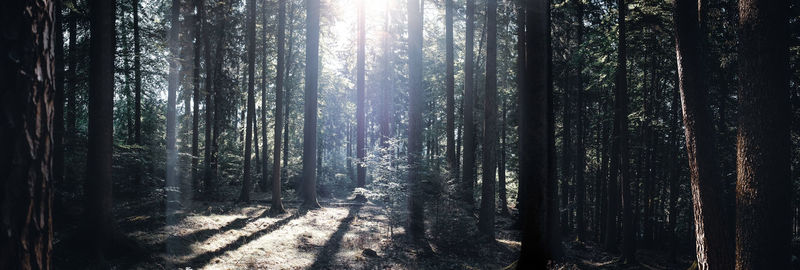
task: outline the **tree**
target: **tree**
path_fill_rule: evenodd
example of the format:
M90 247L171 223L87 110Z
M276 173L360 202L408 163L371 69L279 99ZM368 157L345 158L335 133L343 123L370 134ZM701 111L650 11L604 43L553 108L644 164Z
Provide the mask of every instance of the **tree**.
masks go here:
M268 143L267 135L268 130L267 125L267 45L267 27L268 9L265 1L262 1L262 41L263 45L262 58L262 72L261 113L261 127L263 144L262 149L262 153L263 159L261 160L262 178L262 190L266 191L269 184L269 166ZM279 8L279 17L283 15L283 23L279 19L277 33L281 38L276 41L280 50L283 50L283 36L285 25L285 3L280 5L284 5L282 15ZM282 77L276 77L276 92L282 91L283 83ZM283 69L283 51L278 52L278 61ZM277 144L274 148L279 148L280 136L280 132L274 137ZM281 106L276 104L278 110L282 110ZM276 119L276 125L279 124L277 117ZM280 189L277 196L280 197ZM256 146L258 140L256 139ZM278 204L280 205L282 209L282 204ZM280 86L277 85L280 82Z
M525 70L526 77L524 90L518 93L520 119L525 119L529 121L520 121L518 130L520 139L519 144L519 181L524 184L520 196L524 196L521 217L523 221L522 244L518 269L540 269L545 268L547 264L548 244L546 240L547 216L547 189L548 169L551 157L548 147L548 91L550 62L548 50L549 44L549 16L550 0L529 0L525 2L526 22L526 29L525 38L527 59Z
M203 3L204 0L193 0L192 5L198 11L193 17L193 26L192 24L194 38L193 57L193 82L192 105L193 109L192 122L192 128L191 149L192 153L191 176L193 186L196 190L199 186L198 177L199 149L199 128L200 116L199 107L201 95L200 88L200 75L201 61L202 39L201 26L203 22L203 14L201 14Z
M618 30L617 64L615 76L615 106L614 123L615 127L613 136L617 149L617 155L613 157L618 163L619 174L621 177L619 181L622 191L622 203L623 209L622 213L623 231L622 258L628 263L635 261L635 232L633 215L632 198L630 192L631 178L629 171L629 160L627 132L628 128L627 60L626 20L627 6L625 0L617 0L618 12Z
M365 103L365 45L366 41L365 14L364 0L361 0L358 5L358 11L357 64L357 84L356 117L357 121L356 148L356 157L358 161L356 167L357 187L364 187L366 175L366 168L363 163L364 161L366 147L365 140L366 126L365 110L366 112ZM365 198L358 198L363 200Z
M466 32L464 68L464 100L463 119L464 123L463 154L462 178L463 184L463 200L466 202L468 210L474 207L473 187L475 180L475 146L474 105L475 101L474 84L474 50L474 12L475 7L474 0L466 0Z
M53 137L53 176L54 182L62 182L64 175L64 107L64 72L65 68L64 61L64 47L62 1L55 1L54 5L55 15L54 28L55 74L55 81L54 90L55 98L54 102Z
M246 28L247 42L246 46L248 66L247 105L247 110L245 134L244 168L243 171L243 184L239 199L242 202L248 202L250 199L250 194L252 187L251 164L250 160L252 152L253 134L253 125L255 121L255 102L254 95L255 73L255 30L256 0L247 0L247 24Z
M422 172L422 143L423 137L422 130L423 126L422 113L424 102L423 80L422 73L423 25L422 12L419 0L407 0L408 19L409 73L409 104L408 117L409 121L408 146L408 159L409 169L408 174L409 214L407 231L411 238L417 240L424 238L424 204L422 196Z
M141 48L139 20L139 0L132 0L133 12L133 21L134 43L134 96L135 101L134 110L134 121L135 143L140 145L142 144L141 121L142 86L141 63ZM137 173L137 184L141 181L140 177ZM73 38L72 33L70 37L72 43Z
M482 161L483 161L481 210L480 211L478 227L482 233L493 238L494 236L494 224L496 207L495 198L496 154L497 136L497 21L497 0L488 0L486 13L487 15L487 48L486 71L486 82L484 102L484 128Z
M792 188L791 175L790 129L791 124L788 85L789 80L788 41L788 1L741 0L739 4L739 35L740 39L739 54L739 119L737 139L736 231L736 269L789 269L791 256L791 192Z
M499 207L500 214L506 216L510 214L508 210L507 199L506 176L506 149L507 143L506 141L507 137L506 133L507 127L507 108L506 103L504 100L501 110L502 115L500 127L500 140L499 153L497 165L498 175L498 199L500 204Z
M454 108L455 104L454 91L454 64L453 19L453 0L445 0L445 12L446 62L446 117L446 157L448 165L448 169L455 175L458 175L456 164L455 145L455 119Z
M60 13L61 9L54 9L53 1L11 1L0 4L0 15L11 24L6 26L7 31L0 38L0 53L7 56L12 54L16 57L3 57L0 63L0 79L5 87L0 91L2 111L0 119L0 165L2 189L0 193L0 206L3 210L3 221L0 225L0 269L50 269L53 238L52 211L53 186L52 157L54 131L53 96L56 89L54 58L54 23L54 12ZM32 74L41 75L36 78Z
M584 117L584 107L585 107L583 95L584 89L582 78L584 65L583 54L579 49L577 56L577 65L575 77L576 89L575 93L576 97L577 113L576 117L577 123L575 173L576 223L575 221L577 238L582 241L585 237L585 230L586 226L585 221L585 191L586 189L584 175L585 165L584 128L585 124ZM577 25L577 44L582 47L583 43L583 18L584 8L582 0L573 0L576 9Z
M276 37L277 49L276 86L275 98L276 102L274 120L275 118L274 135L272 190L272 203L270 212L274 214L285 213L282 203L281 198L281 131L283 118L282 114L284 110L283 104L284 66L285 68L284 46L284 42L286 15L286 0L279 0L278 21L277 33ZM264 121L261 128L265 128L266 124ZM266 132L263 137L266 141Z
M102 261L106 249L110 247L110 242L113 231L111 210L112 206L112 170L113 136L114 60L115 44L115 0L91 0L90 5L90 21L91 25L90 58L89 97L87 175L84 189L86 196L84 232L93 236L89 238L90 255L97 259Z
M169 63L167 109L166 118L166 147L167 152L166 163L167 209L174 210L172 207L176 206L179 202L180 187L177 175L177 167L178 155L176 146L177 110L176 112L177 98L177 92L180 82L180 48L179 44L180 24L180 0L172 0L170 24L171 24L167 43L170 51Z
M306 34L306 61L304 106L305 112L304 111L303 162L302 168L303 174L303 193L304 199L303 206L307 208L318 208L320 207L316 197L316 170L317 124L317 110L318 96L317 89L318 85L319 65L320 0L308 0L306 3L306 23L307 27Z
M689 0L675 0L676 49L678 68L679 85L683 111L683 119L691 180L697 257L698 265L701 269L732 269L733 249L733 241L732 226L728 225L721 195L722 180L718 171L716 152L713 139L715 134L706 99L708 95L703 83L704 73L701 64L700 43L701 34L698 23L698 2Z

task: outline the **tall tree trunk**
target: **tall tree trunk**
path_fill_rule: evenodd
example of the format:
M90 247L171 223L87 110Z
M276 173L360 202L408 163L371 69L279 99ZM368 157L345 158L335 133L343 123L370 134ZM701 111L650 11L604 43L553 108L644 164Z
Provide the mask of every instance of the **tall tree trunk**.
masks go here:
M193 55L193 85L192 104L193 108L192 123L192 136L191 140L192 162L191 166L192 174L191 176L193 189L197 189L199 186L199 177L198 173L199 155L199 126L200 118L199 105L201 96L200 87L201 49L203 48L202 39L201 26L203 22L202 6L204 5L203 0L193 0L193 4L197 12L194 16L193 27L194 40ZM207 59L205 63L209 63Z
M366 168L363 163L365 155L365 136L366 126L365 110L365 48L366 38L365 15L365 0L361 0L358 5L358 13L357 62L357 90L356 113L357 123L356 156L357 160L356 169L357 187L364 187L366 175ZM365 198L359 198L363 200Z
M0 91L2 112L0 112L0 164L1 177L0 206L3 210L0 228L0 269L50 269L51 257L53 242L52 209L53 187L52 157L54 129L53 96L58 87L55 73L53 45L62 46L53 42L54 34L54 24L61 24L60 17L53 21L55 13L62 10L53 7L53 1L30 1L7 1L0 5L0 14L8 22L0 38L0 54L13 57L3 57L0 61L0 80L5 85ZM36 78L30 74L40 74Z
M211 199L216 199L218 192L217 190L219 138L222 132L224 117L224 112L223 103L225 94L224 89L217 80L222 76L226 49L225 40L226 33L225 29L228 22L227 14L232 9L232 5L224 2L219 2L216 7L217 11L216 17L219 22L217 26L217 40L214 63L213 65L214 69L212 79L214 80L212 94L213 92L213 99L212 103L213 107L211 139L210 144L209 164L208 177L206 187L207 197Z
M283 100L284 70L285 65L284 58L284 47L286 0L279 0L278 23L276 38L277 50L276 83L276 90L275 94L276 100L274 119L275 119L274 136L272 190L272 203L270 212L274 214L284 213L285 212L281 199L281 131L283 118L282 114L284 109L282 104ZM266 127L266 120L262 120L262 128ZM266 143L266 132L264 138Z
M320 5L320 0L306 0L306 15L306 59L304 109L305 109L304 115L303 170L303 193L304 199L303 206L307 208L318 208L320 207L316 197L316 173L317 167L315 162L316 158L317 136L317 108L318 96L317 89L318 85L319 63Z
M289 16L287 21L289 33L288 37L286 63L286 73L284 79L284 84L286 85L284 93L284 106L283 149L283 164L282 175L288 178L287 172L289 152L290 117L292 97L292 85L290 85L289 77L293 70L293 64L294 32L294 17L295 13L293 0L289 4Z
M504 99L501 110L502 118L500 126L500 141L498 163L498 192L499 208L500 214L505 216L509 215L507 200L506 177L506 138L507 122L506 118L507 112L507 107Z
M547 222L545 232L548 251L546 255L548 259L560 259L564 253L561 241L559 210L558 205L558 193L557 168L555 134L555 118L554 103L555 99L552 68L547 68L547 136L547 145L548 157L546 193L547 216L546 219ZM551 40L552 30L546 31L547 51L547 67L553 67L553 50ZM551 9L547 8L547 21L548 29L550 29L550 19Z
M261 112L262 152L263 159L261 161L262 178L261 181L262 190L266 191L270 185L269 156L268 151L267 104L267 46L267 20L269 16L269 11L265 0L262 7L262 42L263 46L262 53L262 73ZM285 66L284 59L284 45L285 13L285 0L279 0L278 5L282 5L279 9L279 24L276 30L276 42L279 49L277 60L281 66L281 70ZM280 74L276 74L276 93L280 92L282 96L283 86L283 69ZM273 137L276 143L280 142L280 133ZM277 110L284 110L277 104L275 117L278 115ZM280 187L276 196L280 198ZM276 117L276 125L280 124ZM280 148L277 143L274 148ZM283 204L279 204L281 210ZM280 132L280 127L276 129ZM277 158L280 158L279 152ZM278 99L276 97L276 104Z
M474 21L475 5L474 0L466 0L466 30L464 76L464 109L463 113L464 129L464 141L462 177L463 184L462 195L468 209L473 209L475 202L473 194L473 185L475 181L475 141L474 109L475 100L474 77L474 28Z
M455 122L454 105L455 107L454 88L454 54L453 21L453 0L445 0L445 12L446 60L446 128L446 157L448 164L448 169L455 175L457 175L455 156L455 136L454 132Z
M205 82L203 86L205 90L205 122L204 133L205 137L204 146L204 164L203 191L207 194L211 194L212 182L212 168L211 164L212 158L211 156L213 143L212 144L213 116L213 95L214 72L216 63L213 62L212 53L212 49L209 36L212 28L210 22L210 18L205 17L208 15L205 8L205 0L200 0L197 10L202 26L202 40L204 51L205 67Z
M518 93L520 119L528 120L519 122L519 145L519 178L523 188L520 196L524 196L522 217L523 221L522 244L518 269L542 269L546 267L548 256L548 247L546 231L548 221L547 216L548 169L551 158L548 148L548 91L550 62L548 53L550 24L549 19L550 2L546 0L528 0L526 8L526 52L527 56L525 90Z
M636 246L634 221L633 212L633 201L630 190L631 186L631 178L629 170L629 156L627 132L628 128L628 103L627 82L626 23L627 3L623 0L617 0L618 12L618 33L617 64L615 90L615 131L613 138L617 143L618 151L618 155L614 158L618 160L620 173L620 182L622 193L622 212L623 232L622 257L626 263L631 263L636 261L635 254Z
M707 91L702 82L704 75L701 64L697 7L697 1L685 0L675 0L676 46L679 82L683 112L683 119L691 180L697 258L699 269L731 269L733 261L733 244L732 223L729 227L720 191L723 185L718 169L714 138L714 133L711 115L707 110Z
M84 232L91 235L89 239L90 255L98 260L103 260L105 251L111 247L110 242L113 231L111 210L112 206L112 167L113 145L113 118L114 72L115 32L114 24L116 0L94 0L89 2L90 6L91 37L90 48L89 110L88 121L88 132L87 175L84 189L86 196L85 206L86 212Z
M380 146L384 148L388 146L388 140L391 136L390 123L391 119L390 112L390 108L392 106L393 93L390 89L391 85L391 79L393 68L391 61L392 57L391 44L392 29L390 27L391 10L390 9L391 2L387 1L386 6L384 22L384 34L382 42L382 73L381 86L382 92L380 96L380 107L378 108L380 115L379 131L380 133Z
M253 126L255 119L255 100L254 96L255 78L255 28L256 6L256 0L247 0L246 6L247 18L246 35L247 41L246 45L247 55L247 71L248 75L247 94L245 133L245 146L244 157L243 180L243 184L239 199L242 202L248 202L250 199L250 193L252 189L251 164L252 147L253 139Z
M168 45L170 52L168 78L168 90L166 120L166 170L167 212L167 223L171 225L171 218L174 218L172 212L180 203L179 199L180 189L179 180L177 176L178 156L176 145L177 111L176 109L177 101L177 92L180 82L180 46L179 42L180 26L180 0L172 0L172 4L170 13L170 30L168 34Z
M741 0L739 4L739 34L740 38L739 57L739 119L737 141L736 236L736 269L789 269L791 256L791 165L790 112L788 88L789 75L788 52L788 1Z
M584 240L586 227L585 220L585 200L586 196L585 193L586 189L584 176L585 164L584 130L585 126L584 119L584 103L583 92L585 91L582 79L582 71L584 67L583 54L579 50L575 77L576 87L576 98L577 112L576 118L577 122L576 147L575 174L576 228L576 232L578 240ZM583 16L584 8L582 0L572 0L575 4L577 21L577 35L576 37L579 48L583 48Z
M489 237L494 237L494 226L496 206L495 197L495 187L497 144L497 21L497 0L488 0L486 12L487 16L487 51L486 74L486 82L484 102L484 118L482 160L482 191L481 206L478 227L480 232Z
M411 238L417 240L424 238L425 229L424 224L424 204L422 196L422 161L423 125L422 113L424 102L424 96L422 71L423 67L423 26L422 11L419 0L407 0L408 23L409 69L409 112L408 155L409 173L408 171L409 213L407 231Z

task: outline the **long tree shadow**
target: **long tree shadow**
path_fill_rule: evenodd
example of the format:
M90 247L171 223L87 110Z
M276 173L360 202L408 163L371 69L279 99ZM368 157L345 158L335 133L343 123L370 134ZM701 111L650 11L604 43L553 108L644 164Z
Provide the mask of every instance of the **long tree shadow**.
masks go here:
M230 222L219 228L211 229L203 229L195 231L186 235L181 236L173 235L155 245L159 248L163 248L165 244L173 248L167 248L167 252L173 255L185 255L190 252L189 245L193 243L202 242L217 234L233 230L238 230L244 228L248 223L268 216L269 211L265 209L258 217L250 217L238 218ZM181 245L182 242L186 245Z
M200 268L208 264L212 259L225 253L225 252L237 249L242 246L278 229L293 220L305 214L305 211L297 211L297 212L274 223L265 228L247 235L241 236L224 247L211 251L196 255L185 264L193 267ZM261 216L267 216L266 212Z
M342 220L337 229L331 236L317 255L314 263L308 269L320 269L324 267L328 267L335 255L339 250L341 246L341 241L348 230L351 224L364 204L358 204L356 205L351 205L348 216Z

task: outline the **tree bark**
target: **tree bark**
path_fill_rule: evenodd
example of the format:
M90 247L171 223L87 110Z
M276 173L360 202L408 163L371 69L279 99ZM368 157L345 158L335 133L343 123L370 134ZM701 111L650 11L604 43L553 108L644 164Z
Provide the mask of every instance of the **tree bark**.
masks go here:
M484 102L484 118L482 164L483 173L482 174L482 190L481 207L478 226L480 232L489 237L494 237L494 226L496 206L495 197L495 187L497 144L497 29L497 0L488 0L486 12L487 16L487 51L486 74L486 82Z
M283 104L284 66L285 66L284 57L284 47L286 0L279 0L278 25L276 37L277 49L276 84L276 93L275 91L276 102L274 120L275 118L274 135L272 190L272 203L270 212L275 214L284 213L285 211L282 204L281 195L281 132L283 117L282 113L284 109ZM262 129L266 126L265 120L263 120ZM263 140L266 140L266 132Z
M733 241L732 226L728 223L720 191L723 185L718 169L712 119L707 109L707 91L702 81L704 77L699 46L700 33L698 24L697 1L685 0L675 0L676 50L680 91L681 95L686 144L690 170L694 217L697 260L700 269L731 269L733 260Z
M0 37L0 54L13 57L3 57L0 61L0 80L5 85L0 92L0 108L0 160L1 182L0 204L2 220L0 228L0 269L50 269L53 240L52 209L53 191L53 157L55 128L54 123L54 97L57 87L53 36L61 34L54 31L54 24L61 24L60 18L54 18L54 12L61 12L60 8L54 8L53 1L10 1L0 4L0 14L7 23Z
M86 195L84 232L93 236L89 238L90 255L95 259L102 261L106 251L110 247L110 242L113 231L112 210L112 169L113 147L113 108L114 86L115 20L115 0L91 0L90 5L91 38L90 45L90 67L89 94L87 174L84 190Z
M475 181L475 141L474 109L475 100L474 77L474 21L475 5L474 0L466 0L466 32L464 69L464 102L463 119L464 130L462 178L463 183L462 194L463 199L467 205L467 209L473 209L475 202L473 194L473 185Z
M243 177L243 184L239 199L242 202L249 202L250 198L250 193L252 189L251 162L253 135L253 125L255 121L255 100L254 96L255 78L255 30L256 0L247 0L246 8L247 16L246 36L247 40L246 44L248 67L247 71L248 75L246 114L245 143Z
M736 234L736 269L789 269L791 256L791 165L790 112L788 86L789 77L788 38L788 1L741 0L739 4L739 35L740 39L739 56L739 119L737 141Z
M411 238L415 240L423 239L425 235L424 218L424 204L422 196L422 161L423 125L422 112L424 104L424 96L422 71L423 67L423 26L422 11L420 7L420 1L414 0L409 0L407 4L408 20L409 72L409 115L408 152L407 156L409 167L408 177L409 207L409 214L407 231Z
M317 90L318 84L319 62L320 6L320 0L306 0L306 13L307 11L306 22L307 27L306 34L306 59L304 108L305 107L304 127L303 158L303 193L304 199L303 206L307 208L318 208L320 207L316 197L316 172L317 168L316 164L317 130L317 109L318 95Z

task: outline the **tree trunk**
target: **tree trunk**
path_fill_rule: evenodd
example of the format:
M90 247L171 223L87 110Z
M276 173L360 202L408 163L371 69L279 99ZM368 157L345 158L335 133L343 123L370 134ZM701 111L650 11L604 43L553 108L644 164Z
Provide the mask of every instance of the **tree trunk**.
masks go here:
M266 191L270 185L274 186L274 184L270 184L269 158L268 147L267 108L267 48L267 27L262 27L262 42L263 46L262 55L262 69L261 114L262 152L263 159L261 161L262 178L261 183L262 191ZM281 72L278 74L276 69L276 93L282 95L283 87L283 69L285 65L284 52L285 6L285 0L279 0L278 28L276 30L276 43L279 50L276 61L280 62L280 66ZM267 5L265 0L262 7L262 25L266 26L269 12ZM275 118L278 132L273 139L277 143L274 148L279 148L280 127L278 118ZM277 105L278 98L276 98L276 114L272 117L283 116L278 111L283 111L282 105ZM280 197L280 185L278 190L277 197ZM282 203L274 206L279 206L282 210ZM276 157L280 159L280 152ZM256 139L256 145L258 144Z
M55 9L52 1L13 1L3 3L0 13L8 23L0 38L0 54L13 57L3 57L0 63L0 80L5 85L0 91L2 111L0 119L0 165L1 177L0 206L3 210L0 228L0 269L50 269L53 240L52 209L53 191L53 137L55 132L53 95L62 87L57 84L53 46L64 46L53 42L53 37L61 34L54 31L54 24L61 24L60 16L54 19L54 12L61 12L57 4ZM40 74L36 78L30 74Z
M496 206L495 197L495 187L497 144L497 29L497 0L488 0L486 13L487 15L487 51L486 74L486 84L484 102L484 127L482 163L482 191L481 206L478 227L481 233L490 237L494 237L494 226Z
M318 208L320 207L316 197L316 169L317 125L317 105L318 95L317 91L318 83L319 66L320 0L308 0L306 3L307 14L306 19L307 30L306 31L306 59L304 107L305 107L304 117L303 168L303 193L304 199L303 206L307 208Z
M256 6L256 0L247 0L246 7L247 16L246 37L247 41L246 45L247 55L247 71L248 75L247 94L245 133L245 146L244 157L243 180L243 184L239 199L240 202L249 202L250 198L250 193L252 189L251 164L252 147L253 139L253 125L255 121L255 100L254 96L255 78L255 28Z
M88 119L88 132L87 175L84 189L86 196L85 206L86 212L84 232L92 235L89 238L90 256L97 260L103 260L105 251L111 247L110 242L113 231L112 220L112 168L113 146L113 100L114 94L115 10L116 4L114 0L94 0L89 2L90 6L91 37L90 48L89 110Z
M740 39L739 56L740 87L739 92L739 119L737 139L736 236L736 269L789 269L791 256L791 165L790 112L788 88L789 75L788 52L788 1L741 0L739 4L739 35Z
M548 50L549 46L549 0L528 0L526 8L526 52L527 56L525 90L519 92L519 100L520 119L528 120L519 122L519 146L519 178L523 188L520 196L524 196L522 217L523 221L522 244L518 269L542 269L546 267L548 256L548 247L546 231L548 221L547 216L548 169L551 158L548 148L548 91L550 63Z
M498 163L498 187L499 213L504 216L508 216L509 214L507 202L506 175L506 137L507 122L506 118L507 112L507 108L505 100L503 102L502 110L501 108L502 120L499 128L500 130L500 141Z
M446 128L446 157L448 165L448 169L457 176L456 165L455 146L455 136L454 132L455 122L454 108L455 104L454 91L454 63L453 18L453 0L445 0L445 11L446 61Z
M391 36L392 30L390 27L390 19L391 11L389 7L391 3L387 1L386 6L384 26L385 35L383 36L382 53L382 74L381 85L382 93L380 96L380 108L378 108L380 115L380 124L379 128L380 136L380 147L388 147L388 140L391 136L390 125L391 118L390 113L390 108L392 107L393 93L390 89L391 85L391 76L393 69L391 62L392 57L391 46Z
M723 185L719 174L715 147L713 138L714 134L712 119L707 109L707 91L702 82L704 75L700 61L699 41L700 37L697 15L697 2L688 0L676 0L675 5L676 45L679 82L683 112L683 119L691 180L692 199L693 203L697 261L700 269L732 269L733 247L732 223L729 227L720 191Z
M636 261L635 254L636 249L635 242L635 230L633 212L633 199L631 195L631 178L629 170L629 156L627 132L628 128L628 104L627 81L626 26L625 19L627 11L627 3L623 0L617 0L618 10L618 32L617 63L615 93L615 124L617 128L613 137L616 142L619 149L616 158L618 160L620 173L620 182L622 193L622 208L623 233L622 256L626 263L631 263Z
M364 0L361 0L358 5L358 11L357 64L357 87L356 116L357 122L356 157L358 162L356 164L356 177L357 179L356 186L363 188L365 184L366 172L366 168L363 163L364 161L366 147L365 142L366 121L365 114L365 48L366 38L365 13Z
M177 102L177 92L180 82L180 49L179 45L180 23L180 0L172 0L172 5L170 11L170 30L168 34L168 46L170 51L168 77L168 90L166 120L166 150L167 154L166 161L166 182L167 202L167 223L171 225L172 212L180 203L179 199L180 189L179 180L177 176L178 156L176 144L177 112L176 108Z
M281 132L283 117L283 103L284 68L285 64L284 60L284 47L286 0L279 0L278 25L276 37L277 49L276 83L275 102L276 102L274 120L275 118L274 135L272 190L272 203L270 212L274 214L284 213L285 211L282 204L281 195ZM262 120L262 128L266 128L266 120ZM266 143L266 132L264 138Z
M577 122L576 147L575 173L576 221L576 232L578 240L584 240L586 227L585 220L585 191L586 189L584 175L585 166L584 127L584 108L585 106L583 96L584 88L582 78L582 71L584 67L583 54L579 51L576 75L575 73L577 113L576 118ZM572 0L575 4L577 21L577 43L580 49L583 47L583 13L584 9L582 0Z
M424 104L424 96L422 71L423 67L423 26L422 11L418 0L408 0L408 20L409 72L409 108L408 158L408 163L410 167L408 172L409 212L407 232L414 240L423 239L425 231L424 222L424 204L422 196L422 161L423 125L422 112Z
M199 189L199 183L198 167L199 161L199 126L200 118L199 105L201 96L200 87L200 77L201 57L202 41L201 26L203 22L203 15L201 12L204 0L193 0L194 8L198 10L194 17L193 26L194 36L193 77L193 85L192 104L193 108L192 123L192 136L191 141L192 160L191 169L192 173L191 177L192 181L192 185L194 189ZM207 59L205 63L209 63Z
M463 183L462 196L467 206L467 209L473 209L475 202L473 194L473 184L475 181L475 141L474 108L475 100L474 77L474 61L474 21L475 5L474 0L466 0L466 32L464 69L464 111L463 120L464 130L462 178Z

